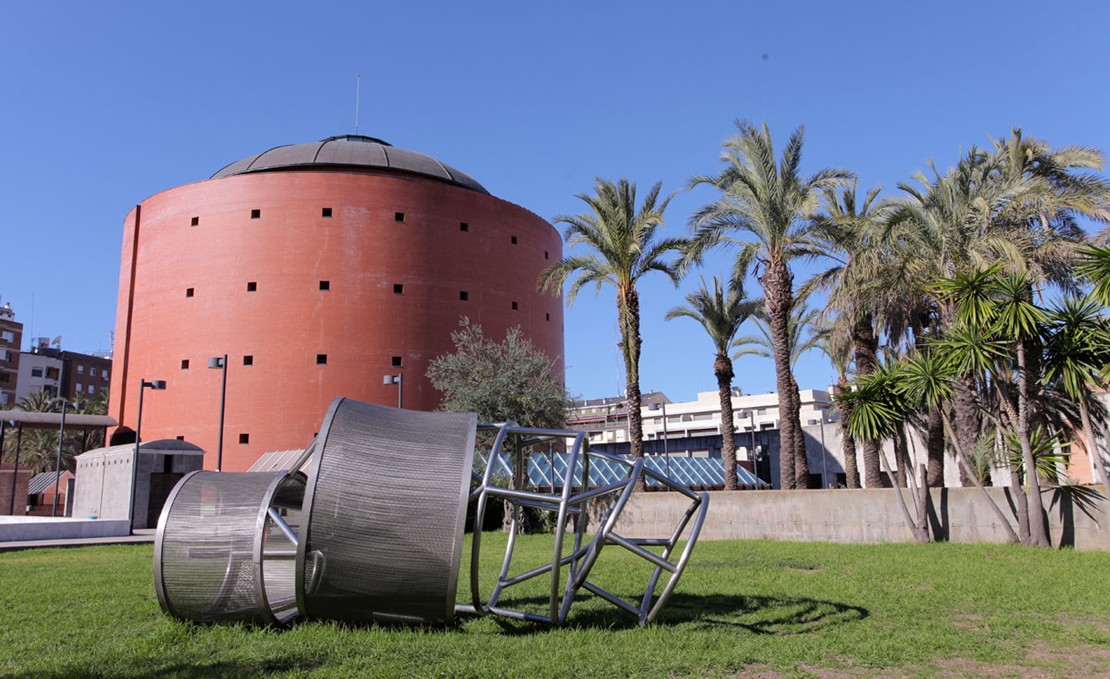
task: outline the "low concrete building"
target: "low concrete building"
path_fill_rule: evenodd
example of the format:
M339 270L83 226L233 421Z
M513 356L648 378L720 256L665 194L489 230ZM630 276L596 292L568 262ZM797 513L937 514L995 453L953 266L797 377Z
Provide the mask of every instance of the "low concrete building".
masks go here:
M77 475L73 516L113 520L127 519L133 501L134 505L132 529L156 528L159 515L172 488L186 473L202 469L204 450L188 442L174 439L141 442L135 476L135 486L131 487L133 467L136 463L136 450L133 443L98 449L77 456Z

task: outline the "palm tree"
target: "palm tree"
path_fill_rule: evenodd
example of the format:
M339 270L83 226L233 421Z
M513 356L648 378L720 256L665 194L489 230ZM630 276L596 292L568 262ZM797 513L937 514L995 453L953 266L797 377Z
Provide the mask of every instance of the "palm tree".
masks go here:
M1072 267L1084 237L1076 218L1083 217L1105 222L1110 218L1110 183L1091 172L1101 169L1103 157L1097 150L1080 147L1051 148L1047 143L1024 135L1015 127L1010 136L994 141L988 150L972 147L952 170L942 174L930 164L935 179L929 180L920 171L913 176L920 186L899 184L907 196L891 219L888 240L908 263L902 275L907 300L927 300L926 308L943 329L953 326L955 311L951 304L938 301L930 291L933 281L1000 261L1007 272L1030 273L1032 284L1050 283L1068 291L1075 285ZM957 382L954 401L956 425L964 448L973 451L981 427L978 404L983 385L965 375ZM1034 362L1030 372L1038 372ZM1039 356L1028 357L1035 362Z
M822 241L834 265L806 282L800 289L804 295L813 290L825 290L830 293L825 315L836 314L835 325L842 326L848 338L857 376L864 377L879 368L879 337L876 328L876 317L886 317L889 322L906 316L907 297L896 293L900 280L897 263L881 240L885 225L895 206L891 201L877 200L882 187L873 187L859 200L857 180L839 190L830 187L823 192L822 212L815 221L815 233ZM883 484L878 441L864 439L863 444L864 476L867 487L879 487ZM855 486L849 473L849 487L858 487L858 471L853 458L852 465L856 475ZM850 410L850 406L845 404L837 407ZM840 426L845 427L847 411Z
M1050 310L1046 326L1044 383L1054 384L1078 405L1087 448L1097 479L1110 489L1107 471L1097 444L1091 415L1090 402L1093 397L1092 386L1106 386L1107 369L1110 365L1110 327L1098 304L1087 299L1068 297Z
M1031 437L1033 413L1031 408L1033 376L1030 364L1034 346L1039 354L1039 336L1046 314L1032 303L1033 282L1029 274L1000 273L1002 264L940 280L936 287L939 295L954 304L956 312L956 326L939 344L961 369L962 374L976 373L989 376L1001 409L1020 445L1026 490L1024 502L1018 501L1020 538L1027 544L1043 547L1051 546L1045 526L1045 516ZM1016 383L1011 383L1012 376L1016 376Z
M803 127L794 131L777 164L770 132L765 122L759 129L747 121L736 121L738 135L725 140L721 158L725 166L718 175L693 177L690 182L691 187L706 184L718 189L720 195L715 201L699 209L692 219L694 237L686 257L686 265L700 261L706 251L717 246L731 246L738 249L734 272L743 276L751 269L762 287L770 324L780 404L780 486L785 489L808 487L808 467L800 422L800 402L793 394L794 379L790 369L789 340L789 317L794 305L794 290L791 263L794 259L814 257L823 254L812 237L810 217L815 213L820 192L839 185L852 177L847 170L825 169L804 177L799 170L803 140ZM754 240L739 240L744 234Z
M686 305L672 308L665 316L666 320L684 317L691 318L701 324L709 336L715 351L713 368L718 385L721 412L722 456L725 472L725 490L735 490L737 486L735 427L732 405L732 380L734 376L732 360L729 356L729 350L741 324L762 305L762 300L750 300L745 298L742 280L737 279L724 286L715 275L712 280L712 290L708 289L703 278L700 287L694 292L686 296Z
M820 330L818 347L829 359L837 374L836 395L847 393L851 388L849 379L852 351L850 339L839 323L834 322ZM836 399L835 404L839 412L839 426L847 487L851 489L860 489L860 480L856 454L856 440L848 428L848 423L852 408L849 402Z
M895 446L904 451L906 441L905 424L915 408L914 400L902 385L901 365L887 364L868 374L857 378L856 390L838 395L837 400L851 405L847 428L855 438L880 444L884 439L895 439ZM888 460L887 472L898 506L908 527L916 542L926 543L931 540L928 527L927 502L927 491L918 485L912 472L904 475L914 499L915 512L911 515L899 486L893 477L892 467Z
M557 294L568 280L574 277L567 292L568 307L584 285L593 284L598 292L604 283L612 284L617 294L618 323L621 333L620 346L626 372L630 444L632 457L636 459L643 457L641 398L639 383L639 361L642 343L640 332L640 303L636 286L641 277L653 271L664 273L677 287L679 276L675 263L663 261L666 254L683 252L687 240L679 238L656 238L657 230L663 227L663 214L674 193L660 200L661 182L655 184L637 208L635 183L623 178L618 182L597 178L593 194L576 194L590 209L576 215L558 215L553 221L568 225L564 236L569 248L583 244L589 251L584 254L569 255L542 272L538 282L539 288ZM637 487L644 487L641 478Z

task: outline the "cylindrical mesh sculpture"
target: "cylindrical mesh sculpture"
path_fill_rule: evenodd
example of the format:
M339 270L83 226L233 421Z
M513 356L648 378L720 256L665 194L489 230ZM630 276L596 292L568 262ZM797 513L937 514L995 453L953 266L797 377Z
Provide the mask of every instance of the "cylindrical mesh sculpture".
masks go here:
M192 472L180 481L168 499L159 521L154 560L157 596L164 612L187 620L283 624L298 616L361 622L450 624L456 612L493 615L563 625L579 590L585 590L634 615L641 625L655 620L685 569L709 508L707 493L696 493L633 460L589 451L582 432L521 428L512 423L483 426L495 438L481 476L472 472L477 423L475 414L410 412L338 397L330 407L316 439L288 471L259 473ZM638 538L615 532L618 517L640 478L648 478L691 500L669 538ZM649 562L650 573L640 602L627 602L587 579L605 545L617 545ZM523 572L513 571L513 555L520 512L525 508L552 513L555 539L552 562ZM481 528L487 509L504 501L511 505L512 529L502 566L487 599L480 594ZM528 454L540 445L570 445L565 466L557 476L551 457L549 493L526 487ZM514 610L500 603L506 589L541 575L550 578L549 598L543 612ZM455 605L467 499L477 502L471 561L469 605ZM508 487L496 486L494 479L506 470L512 479ZM605 461L605 474L591 474L591 462ZM307 478L299 470L312 460Z
M295 533L301 528L305 478L300 472L254 473L223 473L199 471L188 474L175 486L161 514L155 542L154 570L156 591L163 611L180 618L206 622L229 620L278 625L296 616L295 576Z

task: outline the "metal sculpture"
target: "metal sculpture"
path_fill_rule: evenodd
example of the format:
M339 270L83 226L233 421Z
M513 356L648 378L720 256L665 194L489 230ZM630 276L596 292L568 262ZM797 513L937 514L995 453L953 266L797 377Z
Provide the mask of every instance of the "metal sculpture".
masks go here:
M694 492L635 460L589 451L583 432L524 428L511 423L478 427L475 414L407 412L340 398L330 406L319 435L287 472L193 472L181 480L167 500L159 522L154 555L155 587L164 612L197 622L239 621L280 626L300 616L360 622L451 624L456 612L500 616L557 625L563 624L579 591L585 590L632 614L642 626L656 619L685 569L707 513L708 495ZM691 500L670 536L662 538L627 537L616 532L617 519L640 479L663 485ZM652 567L639 602L625 601L588 578L606 545L616 545L645 560ZM487 598L481 597L481 527L490 504L501 500L511 506L511 533L500 571ZM555 542L551 562L528 570L513 569L516 537L524 508L552 514ZM553 465L549 493L527 488L528 456L541 446L560 446L571 442L562 476L555 478ZM540 611L516 610L503 604L503 593L520 583L547 575L550 583L547 605ZM471 560L469 605L455 605L467 501L476 502ZM480 475L472 472L476 432L480 429L494 439ZM508 486L497 485L496 469L503 469L508 458L512 478ZM604 460L604 479L590 470ZM299 470L310 464L307 476Z
M652 622L668 600L684 570L702 527L708 507L708 495L698 494L645 467L643 458L634 461L588 450L583 432L521 428L512 423L486 428L498 431L481 480L471 497L477 500L470 573L472 605L460 606L460 610L557 625L563 625L578 591L583 588L635 616L640 626ZM615 532L616 521L640 479L649 478L690 498L690 505L668 538L626 537ZM618 545L654 566L639 603L628 602L587 579L604 546ZM511 504L511 529L502 567L489 598L482 601L480 575L481 527L491 500L504 499ZM514 550L523 508L552 513L555 540L551 562L513 575ZM530 448L572 439L563 477L552 481L549 493L524 490ZM546 574L550 578L547 614L506 608L498 603L507 589ZM591 483L591 463L601 461L626 471L621 478ZM506 452L510 456L512 476L509 488L494 484L494 471ZM692 519L693 523L685 545L677 559L673 558L680 539ZM588 539L587 525L592 521L598 523L592 537ZM569 536L573 541L568 554L564 554L564 541ZM661 589L655 594L664 573L668 575ZM661 553L651 552L648 547L660 548Z

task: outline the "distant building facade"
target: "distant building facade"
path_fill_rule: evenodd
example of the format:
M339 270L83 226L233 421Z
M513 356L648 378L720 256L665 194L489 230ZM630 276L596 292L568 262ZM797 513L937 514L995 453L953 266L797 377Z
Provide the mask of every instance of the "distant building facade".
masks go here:
M52 395L60 395L68 401L76 399L92 401L109 388L112 368L112 358L62 350L52 346L47 338L37 338L32 340L31 350L20 355L19 384L16 395L17 401L39 390L43 390Z
M659 391L642 394L642 417L645 454L720 458L723 443L719 392L698 392L695 401L673 402ZM733 388L732 399L738 462L765 481L778 484L779 413L777 393L744 395L739 388ZM619 454L629 451L627 402L621 396L584 400L568 412L568 428L588 431L591 448ZM827 433L832 434L840 417L827 390L801 390L801 420L807 435L807 453L810 436L817 440L818 432L827 424ZM843 468L840 463L830 464L831 456L823 459L816 448L811 454L811 487L819 488L844 480Z
M6 303L0 309L0 408L8 407L16 402L17 398L20 358L20 350L22 341L23 325L15 320L15 313L10 304Z

